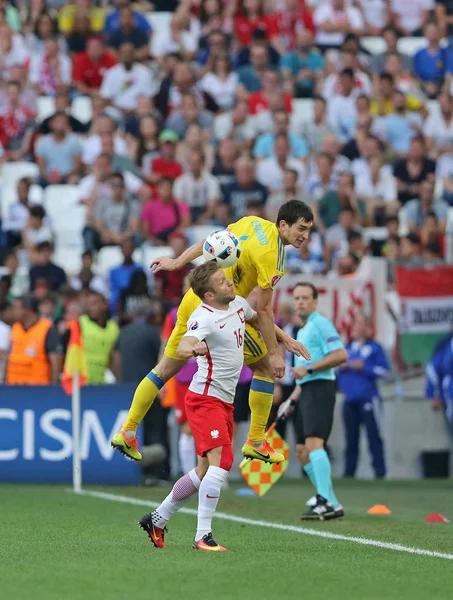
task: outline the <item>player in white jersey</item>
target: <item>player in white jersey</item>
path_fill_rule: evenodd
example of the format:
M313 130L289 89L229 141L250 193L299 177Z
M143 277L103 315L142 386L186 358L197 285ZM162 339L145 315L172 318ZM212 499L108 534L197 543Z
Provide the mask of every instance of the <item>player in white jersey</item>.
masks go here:
M236 295L233 284L212 260L194 269L189 276L191 287L203 302L192 314L188 322L188 329L178 347L177 353L183 360L197 355L198 369L191 383L185 399L186 415L195 440L198 458L197 467L179 479L168 496L157 509L140 520L139 524L145 530L156 547L164 547L164 535L167 522L197 491L199 495L197 531L193 543L194 548L204 551L225 551L226 549L215 542L212 536L212 519L224 484L233 463L232 437L233 431L233 403L235 391L243 364L243 342L246 321L254 327L258 327L258 318L245 299ZM284 333L276 328L277 339Z

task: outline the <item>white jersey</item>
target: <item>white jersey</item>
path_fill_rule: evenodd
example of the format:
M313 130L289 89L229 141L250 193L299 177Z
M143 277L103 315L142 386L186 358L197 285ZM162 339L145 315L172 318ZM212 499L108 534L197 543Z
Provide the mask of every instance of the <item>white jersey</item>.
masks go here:
M236 388L244 362L243 350L244 336L246 322L253 317L254 312L244 298L237 295L226 310L219 310L206 305L202 304L194 311L188 321L188 330L185 336L194 337L206 343L209 351L206 356L197 357L198 370L189 386L189 390L195 393L215 397L227 403L233 404Z

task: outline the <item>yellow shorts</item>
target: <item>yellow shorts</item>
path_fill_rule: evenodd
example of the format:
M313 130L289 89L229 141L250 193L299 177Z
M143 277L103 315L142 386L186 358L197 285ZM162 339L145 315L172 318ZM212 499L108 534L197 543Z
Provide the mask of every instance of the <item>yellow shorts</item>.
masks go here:
M183 336L187 331L187 323L191 315L201 302L191 289L184 295L177 313L177 321L166 346L164 353L168 358L179 359L176 353L177 348ZM261 336L254 328L247 324L244 339L244 364L249 365L255 363L266 355L267 350Z

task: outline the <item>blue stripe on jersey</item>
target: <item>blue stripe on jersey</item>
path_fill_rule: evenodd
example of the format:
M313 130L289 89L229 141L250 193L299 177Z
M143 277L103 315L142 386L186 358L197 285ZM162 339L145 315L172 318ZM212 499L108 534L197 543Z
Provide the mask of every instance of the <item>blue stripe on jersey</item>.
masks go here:
M283 272L284 270L284 264L285 254L284 247L280 238L279 236L278 239L278 255L277 266L277 270Z

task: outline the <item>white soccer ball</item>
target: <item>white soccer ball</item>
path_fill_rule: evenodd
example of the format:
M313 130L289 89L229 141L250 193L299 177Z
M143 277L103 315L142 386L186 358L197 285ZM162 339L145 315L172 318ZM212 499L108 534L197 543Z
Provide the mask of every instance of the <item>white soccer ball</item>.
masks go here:
M223 230L210 234L206 239L203 248L203 254L206 261L215 260L219 267L223 269L233 266L239 258L241 252L239 242L236 236L227 230Z

